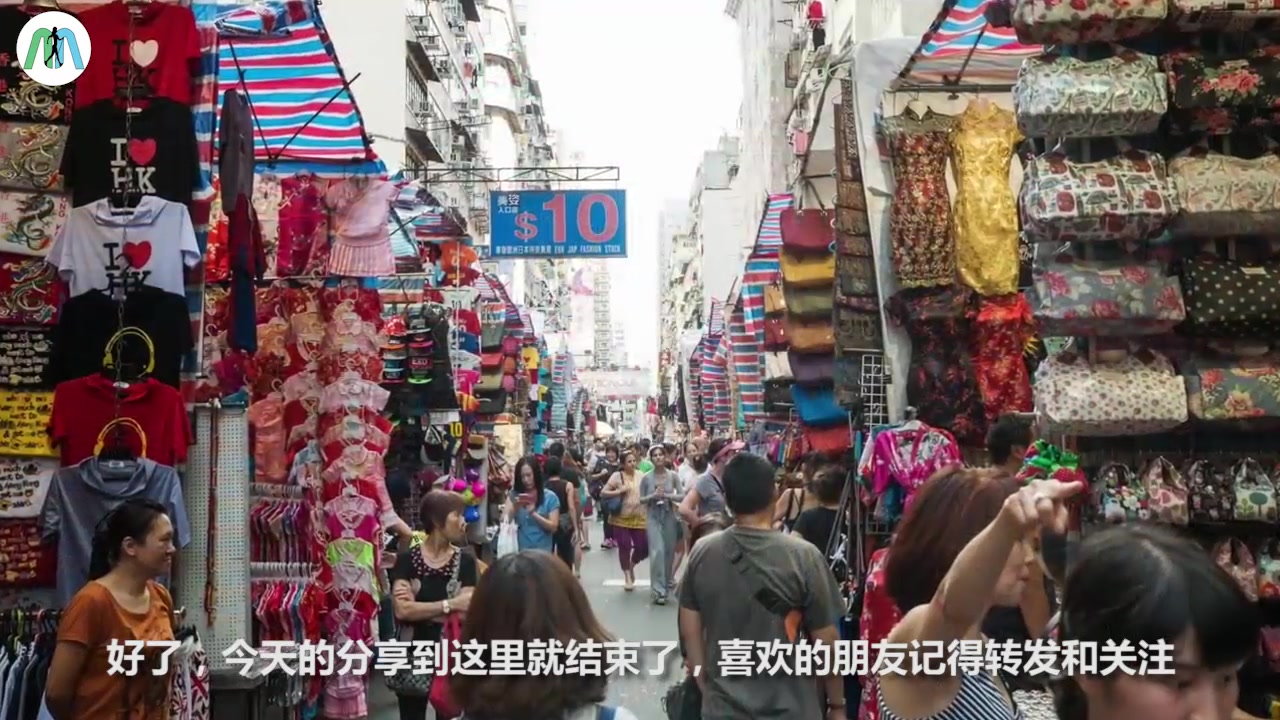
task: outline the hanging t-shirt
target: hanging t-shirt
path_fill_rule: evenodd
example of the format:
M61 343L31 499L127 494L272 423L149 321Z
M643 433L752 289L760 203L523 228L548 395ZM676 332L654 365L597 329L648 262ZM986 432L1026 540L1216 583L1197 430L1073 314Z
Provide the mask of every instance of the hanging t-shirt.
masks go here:
M65 187L71 191L73 205L80 206L109 196L114 190L128 188L130 180L141 195L155 195L174 202L190 203L194 188L199 184L199 159L192 113L189 107L175 102L157 100L144 110L133 113L126 133L127 112L109 103L102 103L77 110L62 154L61 171Z
M121 305L102 290L91 290L68 300L63 306L53 338L53 351L45 372L45 381L49 386L98 373L102 368L107 345L119 327ZM123 326L140 329L150 339L154 348L154 368L151 377L178 389L183 356L195 348L188 307L184 296L144 285L139 288L130 288L123 303ZM126 363L144 368L151 353L135 336L126 336L118 349Z
M136 420L145 436L145 455L142 441L131 427L122 428L121 436L134 453L165 465L173 466L185 462L192 435L185 405L180 391L153 379L133 383L120 394L118 417ZM100 433L117 414L116 391L111 380L101 375L93 375L61 383L55 390L49 424L50 439L53 446L58 448L63 466L74 465L94 455Z
M218 129L217 157L222 198L221 203L224 213L231 214L236 206L236 200L241 194L252 199L254 179L254 126L251 112L246 97L237 91L229 90L223 94L222 109L217 119Z
M27 58L18 56L17 39L26 22L39 13L26 11L22 6L11 6L0 7L0 60L0 109L0 119L34 121L58 124L68 124L71 115L74 84L52 87L40 84L31 79L22 68ZM28 52L39 52L40 44L34 42ZM76 52L84 52L77 47Z
M94 289L109 291L120 285L135 286L145 284L170 293L182 294L185 288L184 269L198 264L201 258L189 212L184 205L149 196L142 198L137 207L127 212L114 210L106 199L73 209L47 258L68 284L70 295L74 297Z
M85 11L79 17L91 40L94 62L89 63L75 84L75 108L83 108L103 100L123 101L128 95L131 75L134 107L144 107L153 99L164 98L186 105L192 104L192 71L200 59L200 44L194 15L190 9L174 3L160 2L129 6L117 1Z
M101 519L129 499L146 499L165 506L174 530L174 545L179 549L190 543L191 535L179 477L174 468L144 459L137 461L131 474L123 478L104 477L97 458L88 458L76 464L61 468L55 473L41 513L43 534L46 539L58 537L57 597L59 607L65 607L88 580L93 534Z

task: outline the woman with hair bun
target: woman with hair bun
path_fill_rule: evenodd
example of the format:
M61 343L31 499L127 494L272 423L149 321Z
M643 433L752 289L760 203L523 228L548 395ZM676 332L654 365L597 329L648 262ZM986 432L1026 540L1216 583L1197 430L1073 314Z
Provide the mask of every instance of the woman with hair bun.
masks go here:
M108 647L114 642L137 640L147 642L174 641L172 596L154 578L168 575L175 550L173 524L160 503L129 499L101 520L93 538L89 582L75 595L62 614L46 684L46 707L54 720L169 720L169 674L155 675L164 647L147 647L137 674L111 674Z

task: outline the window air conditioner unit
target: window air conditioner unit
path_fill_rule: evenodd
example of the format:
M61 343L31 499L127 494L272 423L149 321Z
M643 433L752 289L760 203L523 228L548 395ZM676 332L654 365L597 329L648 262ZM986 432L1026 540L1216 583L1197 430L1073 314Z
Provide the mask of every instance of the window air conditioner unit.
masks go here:
M439 35L432 34L426 36L424 44L427 50L432 51L440 51L442 47L441 39Z

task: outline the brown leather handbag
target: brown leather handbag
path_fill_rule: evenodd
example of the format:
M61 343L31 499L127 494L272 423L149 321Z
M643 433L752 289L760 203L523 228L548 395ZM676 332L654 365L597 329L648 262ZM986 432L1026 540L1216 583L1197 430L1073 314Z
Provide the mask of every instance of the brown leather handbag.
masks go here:
M787 326L787 333L791 349L803 354L818 353L830 353L834 351L835 345L834 329L830 320L824 320L806 321L798 318L788 317Z

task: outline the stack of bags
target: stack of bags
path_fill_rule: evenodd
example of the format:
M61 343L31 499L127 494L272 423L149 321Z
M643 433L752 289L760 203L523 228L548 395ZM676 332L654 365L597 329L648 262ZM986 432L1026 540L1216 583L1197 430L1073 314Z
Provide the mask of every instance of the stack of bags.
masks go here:
M883 352L883 340L877 280L856 134L853 129L852 83L845 80L842 89L844 102L836 107L835 136L838 178L835 217L836 272L837 278L834 316L836 345L835 359L836 397L841 405L856 412L862 408L861 373L861 355L870 352Z
M836 272L836 256L833 250L832 214L825 210L798 210L788 207L780 216L783 247L779 258L785 306L787 340L789 344L788 363L793 381L791 391L796 412L805 428L805 439L812 450L823 452L839 452L851 446L847 411L836 402L834 390L834 370L835 346L833 322Z

